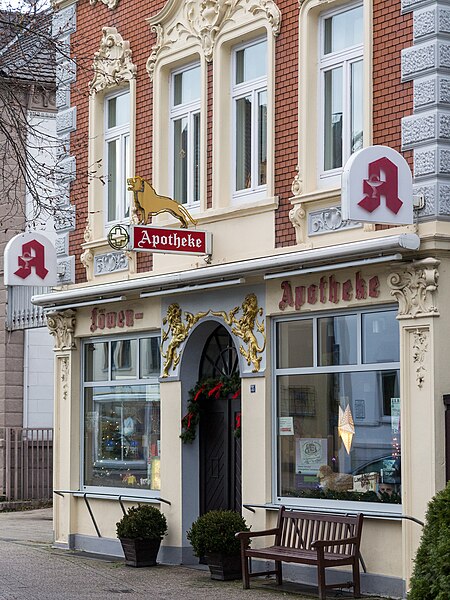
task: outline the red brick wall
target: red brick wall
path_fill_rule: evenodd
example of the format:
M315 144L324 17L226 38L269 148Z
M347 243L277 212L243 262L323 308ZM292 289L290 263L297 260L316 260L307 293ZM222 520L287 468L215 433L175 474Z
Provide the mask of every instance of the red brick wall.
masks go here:
M88 179L89 166L87 153L88 133L88 83L93 77L92 65L94 54L98 50L102 36L102 27L115 26L123 39L129 41L132 52L132 61L137 66L136 149L136 172L147 178L152 178L151 168L152 160L151 152L152 144L151 112L152 108L152 86L146 68L146 63L156 39L145 19L161 10L165 0L151 3L151 7L146 3L130 0L121 0L116 10L110 10L100 2L93 6L87 2L77 3L77 31L71 37L71 51L77 62L77 80L71 90L71 104L77 106L77 131L71 136L71 153L75 154L77 162L77 179L72 188L72 201L76 206L77 230L70 235L70 254L76 256L76 282L86 281L85 270L79 259L82 251L81 245L84 241L83 235L86 224ZM146 270L151 267L151 255L139 254L138 259L138 271Z
M412 14L400 15L400 2L396 0L374 0L373 8L373 144L387 145L398 151L401 150L401 118L412 114L413 108L413 93L412 82L401 83L401 50L412 45ZM404 153L405 158L412 164L412 151Z
M275 242L277 247L295 245L295 231L289 219L289 212L292 207L289 199L292 195L291 185L296 174L298 139L298 61L299 39L298 33L299 25L298 17L299 11L298 2L279 0L278 5L282 14L282 23L280 33L276 39L275 54L275 80L276 84L275 95L275 193L279 198L279 207L276 214L275 227Z

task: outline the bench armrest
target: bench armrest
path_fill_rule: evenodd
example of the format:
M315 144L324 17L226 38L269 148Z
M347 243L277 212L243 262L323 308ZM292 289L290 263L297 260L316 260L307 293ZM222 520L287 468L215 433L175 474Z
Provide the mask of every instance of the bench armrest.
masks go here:
M355 537L344 538L346 539L324 540L316 540L311 543L311 548L313 549L326 547L331 546L338 546L343 545L356 544L359 542L359 538Z
M275 535L280 532L278 528L273 528L275 529L271 529L262 531L257 531L239 532L234 535L238 539L244 540L246 539L248 540L254 537L257 537L269 535Z

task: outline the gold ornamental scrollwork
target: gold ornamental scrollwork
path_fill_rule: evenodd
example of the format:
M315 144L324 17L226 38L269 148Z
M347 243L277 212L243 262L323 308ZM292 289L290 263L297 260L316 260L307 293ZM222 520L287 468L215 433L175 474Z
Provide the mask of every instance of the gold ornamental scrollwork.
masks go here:
M73 310L65 310L67 311L59 312L47 313L47 326L51 335L53 335L55 339L54 350L71 350L76 348L74 336L76 321L76 312Z
M435 296L438 286L438 281L439 275L438 268L440 261L431 257L425 259L414 261L409 264L406 270L393 272L388 277L388 284L391 290L391 294L395 297L399 305L399 318L414 318L428 316L440 316L436 304Z
M223 311L211 313L212 315L222 317L226 323L230 326L233 334L242 339L246 346L241 345L239 349L240 353L245 359L248 366L253 365L252 372L259 372L262 356L257 356L265 350L266 342L265 327L263 322L258 321L258 316L262 316L263 312L262 308L258 307L256 294L252 293L247 295L242 305L243 316L239 319L236 318L236 313L241 309L238 307L233 308L228 314ZM259 346L255 332L255 328L261 335L263 339L263 344Z
M180 361L179 349L187 338L192 327L200 320L209 315L221 318L230 327L233 334L244 341L239 350L249 366L253 365L253 372L259 372L261 365L262 355L266 346L266 336L264 322L257 319L263 314L263 309L259 307L256 295L252 293L247 295L241 306L236 306L230 312L209 310L195 314L184 312L184 319L180 306L176 303L171 304L167 310L167 315L163 320L163 326L167 325L167 329L162 331L161 353L163 360L163 370L162 377L168 377L170 370L175 370ZM258 344L257 333L262 337L262 343ZM165 351L164 350L164 343L171 338ZM242 317L238 318L237 313L242 310Z
M185 311L185 323L182 322L182 312L180 306L176 303L172 303L167 310L167 315L163 320L163 325L168 325L168 329L162 331L161 348L161 353L163 360L163 372L162 377L168 377L170 369L174 370L180 361L180 355L178 351L179 347L186 339L191 329L199 320L208 315L210 311L204 312L200 312L195 315ZM171 338L166 351L163 351L163 345L169 338Z

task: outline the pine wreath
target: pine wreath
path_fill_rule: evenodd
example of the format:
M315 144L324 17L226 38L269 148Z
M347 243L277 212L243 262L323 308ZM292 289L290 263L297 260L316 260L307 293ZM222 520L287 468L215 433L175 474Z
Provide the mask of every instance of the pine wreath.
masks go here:
M187 412L181 421L182 429L180 437L184 443L191 443L195 440L196 436L197 427L206 402L221 398L228 399L231 394L232 399L240 397L241 389L241 382L238 374L228 377L223 377L216 379L211 378L200 380L189 392L189 398L187 408ZM241 419L240 414L236 419L235 428L234 433L236 437L240 437Z

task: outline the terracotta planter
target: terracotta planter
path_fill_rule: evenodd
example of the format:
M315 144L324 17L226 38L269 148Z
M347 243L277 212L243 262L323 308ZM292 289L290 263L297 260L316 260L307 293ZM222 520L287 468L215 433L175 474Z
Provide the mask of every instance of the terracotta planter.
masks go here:
M125 557L125 563L127 566L138 567L142 567L153 566L157 564L156 560L162 539L138 539L120 538L121 543Z
M211 579L226 581L241 579L242 575L241 560L240 554L236 555L227 555L216 553L206 555L206 560L210 570L211 575Z

